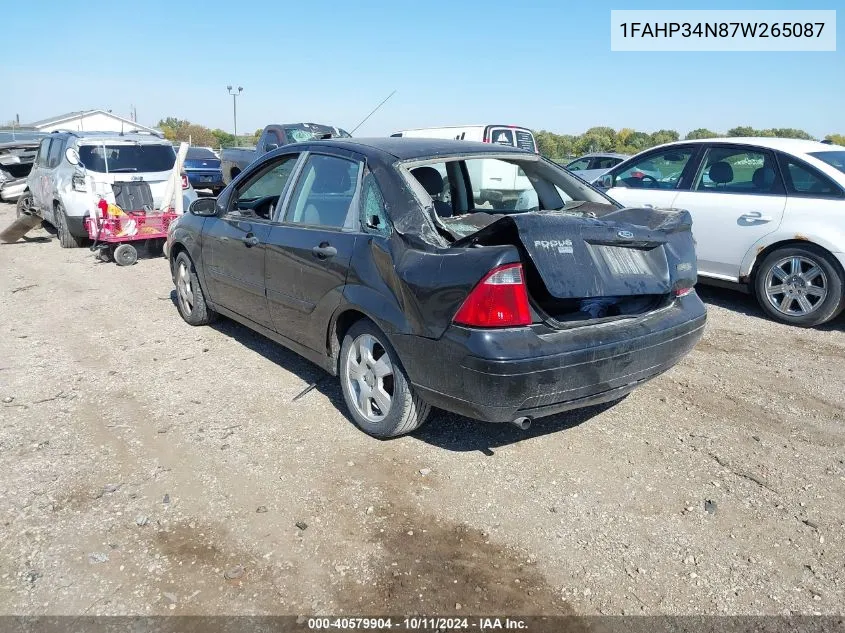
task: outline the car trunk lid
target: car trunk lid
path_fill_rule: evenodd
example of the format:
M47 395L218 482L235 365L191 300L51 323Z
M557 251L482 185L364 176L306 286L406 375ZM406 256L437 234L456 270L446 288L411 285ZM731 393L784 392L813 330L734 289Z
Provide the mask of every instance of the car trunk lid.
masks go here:
M529 294L544 320L554 320L642 313L667 302L676 288L693 286L695 282L695 263L690 217L687 211L663 211L651 209L612 209L598 218L584 212L531 212L502 216L476 214L443 220L443 225L465 236L452 243L455 248L512 244L519 249L525 269ZM484 227L468 235L474 225Z

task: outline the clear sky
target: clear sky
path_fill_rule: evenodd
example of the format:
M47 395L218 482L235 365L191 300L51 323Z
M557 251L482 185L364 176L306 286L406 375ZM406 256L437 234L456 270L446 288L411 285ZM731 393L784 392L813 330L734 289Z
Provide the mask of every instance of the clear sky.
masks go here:
M312 121L352 128L393 89L398 92L355 135L384 135L403 128L475 123L510 123L562 133L580 133L592 126L631 127L647 132L666 127L684 133L699 126L721 131L737 125L802 128L815 135L845 132L845 4L840 0L819 0L808 6L804 2L721 0L684 4L659 0L609 3L603 0L444 0L375 2L371 0L210 0L189 2L180 0L4 0L2 10L3 34L0 67L0 124L19 114L23 123L74 110L101 108L126 116L134 104L140 123L155 125L160 118L172 116L232 131L232 100L225 91L228 83L245 87L238 101L238 128L243 134L272 122ZM843 9L838 12L837 52L717 53L610 52L610 8L669 9Z

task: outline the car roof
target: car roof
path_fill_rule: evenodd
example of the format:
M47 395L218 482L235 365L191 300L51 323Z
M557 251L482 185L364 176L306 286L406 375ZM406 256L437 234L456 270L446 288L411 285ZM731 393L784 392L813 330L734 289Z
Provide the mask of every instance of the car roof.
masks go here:
M149 144L171 146L171 142L164 138L156 135L132 132L123 134L116 132L94 132L58 131L50 134L49 136L66 136L69 138L76 138L82 144L96 144L109 142L114 143Z
M698 139L668 143L662 146L709 143L721 143L739 145L751 145L796 154L803 154L834 149L845 149L840 146L832 145L813 140L769 137L721 137L717 138Z
M393 137L379 137L375 138L335 138L323 140L308 141L308 145L322 145L346 149L366 154L375 152L389 155L403 161L408 160L470 154L502 154L511 153L518 155L536 156L532 153L515 147L498 144L449 139Z

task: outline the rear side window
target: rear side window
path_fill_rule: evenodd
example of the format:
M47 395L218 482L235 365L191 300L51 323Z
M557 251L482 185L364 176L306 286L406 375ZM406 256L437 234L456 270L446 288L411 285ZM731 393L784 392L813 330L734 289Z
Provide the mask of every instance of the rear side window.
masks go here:
M337 228L346 226L350 208L357 186L360 163L333 156L312 154L307 160L300 174L289 205L286 221L299 224Z
M121 145L83 145L79 147L80 160L88 170L101 173L144 173L169 171L174 167L176 155L173 147L168 145L119 144Z
M363 182L361 199L362 211L361 223L366 231L385 235L389 235L390 231L390 227L385 209L385 205L382 193L372 173L368 171L364 178Z
M36 161L35 161L37 165L43 167L47 165L49 151L51 140L50 138L45 138L40 143Z
M61 160L61 155L64 144L63 139L57 138L53 138L49 150L47 161L47 168L53 168L58 166Z
M791 195L814 197L828 197L843 198L843 192L835 183L826 176L812 167L791 157L781 154L779 158L786 183L787 193Z
M762 194L773 194L782 195L783 189L773 157L768 152L746 149L715 147L708 150L704 161L704 165L696 179L695 190L716 193Z
M532 133L526 130L516 130L515 133L516 146L521 149L532 152L536 152L536 147L534 138Z

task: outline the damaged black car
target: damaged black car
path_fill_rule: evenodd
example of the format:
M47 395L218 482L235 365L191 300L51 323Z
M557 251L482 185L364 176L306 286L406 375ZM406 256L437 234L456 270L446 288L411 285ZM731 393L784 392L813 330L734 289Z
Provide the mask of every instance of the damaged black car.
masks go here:
M263 156L235 179L218 198L198 199L171 228L167 246L180 314L190 325L204 325L222 313L293 350L339 378L350 417L363 431L383 439L411 432L424 422L433 406L490 422L507 422L526 428L533 419L584 406L616 400L675 365L702 337L707 312L695 292L696 263L690 216L686 211L624 208L583 181L536 154L498 145L431 139L387 138L319 140L282 147Z

